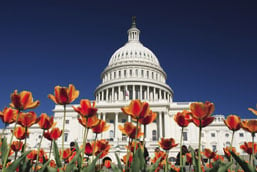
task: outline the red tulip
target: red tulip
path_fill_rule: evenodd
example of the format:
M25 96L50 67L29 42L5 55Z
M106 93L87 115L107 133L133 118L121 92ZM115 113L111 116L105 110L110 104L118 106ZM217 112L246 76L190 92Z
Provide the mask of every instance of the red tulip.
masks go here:
M256 119L252 119L250 120L246 120L241 122L241 125L243 129L253 134L255 134L257 131L257 120Z
M137 119L144 118L148 113L149 115L150 110L149 105L147 102L142 102L139 100L132 100L129 105L130 106L122 107L121 110L122 110L124 114L130 115L132 118Z
M90 128L94 127L99 124L99 120L95 114L94 116L86 118L81 116L78 117L78 120L80 124L86 128Z
M120 125L119 124L119 128L122 133L127 135L128 137L133 139L138 138L144 134L141 132L141 128L139 126L138 128L135 126L130 122L126 122L124 125L124 127ZM137 137L136 134L136 129L137 131Z
M185 110L181 112L178 112L174 117L174 119L179 126L182 127L187 127L192 120L191 117L192 113L189 111Z
M215 118L213 117L208 117L206 118L201 120L201 124L200 125L200 120L193 118L193 123L198 127L204 128L205 127L212 123Z
M247 153L251 155L252 153L252 142L244 142L244 144L239 147ZM257 152L257 145L255 142L254 144L254 154L256 154Z
M107 125L105 121L101 120L99 120L98 124L92 128L93 133L94 133L98 134L108 130L110 126L111 125Z
M11 94L11 101L10 106L16 109L21 110L33 109L39 106L40 102L38 100L33 102L33 100L32 93L28 91L23 91L19 93L17 92L19 91L15 90L14 93Z
M166 138L161 138L161 141L159 143L160 147L165 150L170 150L172 148L177 146L179 144L175 144L175 140L173 138L169 138L165 139Z
M10 124L15 122L18 114L18 110L17 110L10 108L6 108L8 107L4 108L3 112L0 111L0 118L2 119L3 123Z
M241 127L241 121L239 116L235 115L231 115L227 116L227 119L225 120L224 121L225 124L230 130L235 131L239 130Z
M252 108L248 108L248 110L252 112L253 114L257 115L257 110L256 110Z
M141 118L137 121L141 124L146 125L151 123L156 119L157 115L157 114L151 111L150 110L149 114L145 115L144 118Z
M208 117L213 113L214 109L214 104L210 102L206 101L205 103L199 102L191 103L190 108L190 109L192 113L192 117L196 119L201 120Z
M96 147L95 148L94 152L96 156L101 153L100 157L98 158L102 158L107 155L111 147L109 143L109 142L104 139L100 139L102 140L98 140L95 142L93 142L93 147ZM95 146L94 145L95 143Z
M26 129L24 127L20 126L19 126L16 128L15 129L13 132L15 137L20 140L25 139L27 137L28 137L29 134L28 131L26 133Z
M39 120L38 123L39 127L44 130L48 130L49 129L54 125L53 117L54 116L50 117L45 113L42 113L38 120Z
M21 150L23 145L23 142L19 141L13 141L11 145L11 149L15 152L17 152Z
M48 95L48 99L49 98L57 104L64 105L72 103L79 95L79 91L75 89L74 85L70 84L68 88L66 87L56 86L55 88L54 95L50 94Z
M95 109L95 102L93 102L92 106L90 100L86 99L82 99L80 102L80 107L74 107L73 105L73 109L82 116L87 118L89 117L93 117L91 116L96 115L97 109L96 107Z
M85 154L89 156L91 156L93 153L93 147L90 143L86 143L85 148Z
M207 157L205 158L212 159L216 156L216 152L212 152L211 150L206 148L206 150L205 148L203 154Z
M51 131L47 131L44 133L44 137L51 141L53 140L57 140L62 134L62 131L58 128L52 128Z
M22 126L26 128L30 127L36 123L37 123L37 116L35 112L31 111L26 113L21 112L19 116L18 123Z

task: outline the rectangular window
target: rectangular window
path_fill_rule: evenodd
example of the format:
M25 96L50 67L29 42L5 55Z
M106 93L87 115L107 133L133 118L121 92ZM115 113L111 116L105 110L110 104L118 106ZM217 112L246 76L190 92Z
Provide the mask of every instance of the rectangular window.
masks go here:
M244 137L244 133L239 133L240 138L241 137Z
M127 136L124 134L122 134L122 141L127 141Z
M69 120L66 120L65 123L68 124L69 124Z
M68 133L64 133L64 141L67 142L68 140Z
M216 145L212 145L212 151L215 152L216 152L217 148L217 146Z
M183 132L183 140L186 141L188 140L187 136L187 132Z
M211 133L211 137L215 137L215 133Z

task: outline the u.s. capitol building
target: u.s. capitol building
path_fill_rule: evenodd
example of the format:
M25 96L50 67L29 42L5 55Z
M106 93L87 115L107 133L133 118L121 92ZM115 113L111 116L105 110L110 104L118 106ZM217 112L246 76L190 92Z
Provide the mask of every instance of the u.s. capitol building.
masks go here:
M146 137L146 146L150 154L153 155L154 148L158 146L158 140L163 137L168 138L173 137L177 143L180 141L181 128L175 122L173 118L176 113L189 108L190 102L173 102L173 96L174 92L170 86L166 84L167 75L161 66L155 54L140 42L140 31L136 26L135 20L133 19L131 28L127 31L128 37L128 42L123 46L114 52L110 59L108 64L101 75L102 82L95 90L95 99L98 110L98 117L106 121L110 125L110 129L97 137L109 140L112 147L108 156L115 160L114 153L116 151L121 155L126 153L125 145L127 144L128 138L122 134L118 127L127 121L131 121L130 117L122 113L121 107L126 106L134 99L139 99L143 101L147 101L150 105L152 111L157 113L157 119L152 123L147 126L145 135ZM232 132L228 130L223 121L224 115L214 115L215 119L213 123L202 130L202 148L209 148L223 155L223 147L229 146L231 140ZM70 142L75 141L82 145L83 133L84 129L79 123L77 119L77 113L73 110L72 106L77 106L79 105L67 105L66 125L64 133L65 139L65 146L69 147ZM183 132L184 139L183 144L196 148L198 144L198 128L191 124ZM32 148L37 148L42 132L35 124L30 130L30 135L28 139L28 147ZM240 130L235 133L234 144L238 152L242 153L239 147L245 141L251 141L251 135L243 130ZM56 105L54 109L54 116L58 127L62 128L63 116L63 106ZM169 156L175 157L180 147L171 149ZM50 142L44 139L41 146L47 150L50 146ZM90 131L88 137L89 141L94 139L94 134ZM61 137L58 141L59 146L61 146Z

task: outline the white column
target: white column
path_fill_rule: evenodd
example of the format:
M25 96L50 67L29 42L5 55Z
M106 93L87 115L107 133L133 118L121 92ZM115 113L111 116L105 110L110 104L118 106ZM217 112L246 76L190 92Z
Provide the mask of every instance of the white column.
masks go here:
M161 116L162 112L159 112L158 117L159 127L158 125L159 131L159 139L163 137L162 134L162 114Z
M129 100L129 95L128 95L127 97L127 93L130 94L129 93L128 90L128 86L126 84L125 89L124 95L125 93L124 97L125 95L125 100Z
M115 139L113 140L118 140L118 113L115 113L115 137L114 135Z
M118 86L118 96L117 94L118 100L121 100L121 86Z
M128 115L128 122L131 122L131 117L132 116Z

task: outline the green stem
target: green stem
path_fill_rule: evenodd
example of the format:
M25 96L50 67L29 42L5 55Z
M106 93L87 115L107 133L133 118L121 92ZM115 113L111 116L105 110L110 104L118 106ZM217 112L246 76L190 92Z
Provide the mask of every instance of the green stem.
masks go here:
M26 148L27 138L26 136L25 139L22 149L22 153L24 153ZM25 127L25 133L27 133L27 127Z
M183 164L182 159L182 145L183 135L183 131L184 127L183 126L181 132L180 145L180 166L181 172L183 172L184 171L182 167Z
M138 127L139 123L137 119L136 131L135 138L135 144L137 144L137 139L138 131ZM134 152L133 150L134 154L132 155L135 155L136 150L136 146L134 146Z
M14 159L16 160L18 152L15 152L15 158Z
M126 159L125 170L126 172L129 168L129 164L128 166L129 161L129 157L131 150L130 152L130 147L132 143L133 142L133 139L129 138L128 145L127 154ZM131 144L129 143L131 142ZM132 140L132 141L131 141L131 140Z
M232 148L234 136L235 131L233 131L231 140L230 149L229 151L232 151ZM232 162L233 161L232 156L231 154L230 156L230 162ZM230 167L230 171L232 171L232 164Z
M53 141L51 141L49 154L49 159L51 159L51 157L52 145Z
M166 150L166 159L165 172L168 172L168 158L169 150Z
M94 140L93 154L92 160L94 160L95 152L96 143L97 137L97 132Z
M198 151L198 171L201 172L201 135L202 129L201 124L201 120L198 121L200 122L199 129L199 136Z
M35 172L36 172L38 160L39 158L39 156L41 145L43 138L43 136L45 131L44 129L40 140L40 141L37 153L37 156L35 166ZM43 154L43 156L44 156L44 155Z
M81 168L83 167L83 162L85 150L86 140L87 142L88 129L89 128L85 127L83 139L83 145L81 155L82 155ZM86 118L86 122L87 124L87 120Z
M16 120L12 134L10 140L9 145L11 145L12 144L14 132L16 128L20 113L20 110L18 110L18 114L16 118ZM6 155L5 155L3 163L3 172L6 166L8 155L10 150L10 146L8 146Z
M146 131L146 126L144 123L144 129L143 142L143 156L145 152L145 145ZM144 169L145 172L146 170L146 168L147 162L145 158Z
M64 137L65 131L64 133L65 129L66 117L66 104L64 104L64 114L63 121L62 136L62 144L61 153L61 157L60 157L62 161L63 156L64 146Z

